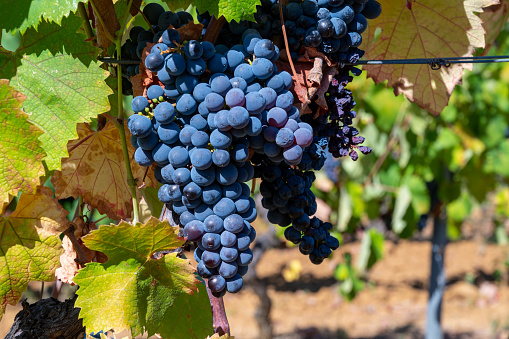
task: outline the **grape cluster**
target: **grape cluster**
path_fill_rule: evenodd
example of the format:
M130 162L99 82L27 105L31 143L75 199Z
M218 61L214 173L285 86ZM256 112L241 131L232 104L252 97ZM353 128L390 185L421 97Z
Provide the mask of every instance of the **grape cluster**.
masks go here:
M301 121L298 110L293 106L294 98L291 92L292 78L288 72L279 72L273 62L278 58L277 48L270 40L264 39L256 32L246 33L243 45L234 46L224 54L218 53L217 47L208 42L191 40L180 46L180 36L175 29L166 29L161 36L161 41L151 48L151 52L144 60L146 68L156 73L160 84L149 86L145 96L136 96L132 102L133 115L128 119L128 127L132 135L131 142L136 149L134 157L136 162L145 167L155 163L155 176L162 185L158 194L160 200L169 205L178 218L184 234L190 242L196 242L195 258L198 263L198 273L208 280L208 285L213 294L220 297L227 292L236 293L242 288L244 275L253 257L249 247L257 234L250 224L257 216L255 203L245 182L252 179L256 172L249 158L256 155L267 163L287 169L300 164L304 153L313 143L313 130L310 125ZM316 201L309 188L313 180L308 179L308 187L295 200L306 199L305 215L313 215L316 211Z
M284 232L285 238L295 244L299 244L299 249L302 254L309 255L312 263L319 264L339 247L339 241L328 233L333 226L329 223L325 223L315 217L310 217L316 213L317 208L316 197L311 191L311 187L316 178L313 172L309 171L304 172L285 166L263 165L256 168L255 175L261 177L260 192L262 196L262 206L268 210L267 217L270 222L286 228Z

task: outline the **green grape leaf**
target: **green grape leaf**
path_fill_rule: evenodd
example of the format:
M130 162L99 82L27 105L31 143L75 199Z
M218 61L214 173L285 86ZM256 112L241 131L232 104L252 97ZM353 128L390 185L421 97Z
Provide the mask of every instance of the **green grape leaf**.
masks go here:
M0 77L7 79L14 77L24 55L34 54L39 55L44 51L49 51L52 55L63 54L71 55L79 60L88 67L101 51L92 44L85 42L86 36L79 32L81 26L83 22L81 18L75 14L71 14L68 18L63 19L61 25L54 23L42 22L37 30L33 28L28 29L21 37L19 48L14 53L0 47Z
M162 211L164 204L159 200L158 195L158 189L151 187L145 187L141 190L142 198L140 202L140 221L143 222L147 221L151 216L159 217Z
M55 271L59 265L59 257L63 251L58 234L67 228L68 222L66 218L67 212L52 196L51 189L44 187L40 187L36 194L21 194L15 211L9 215L0 215L0 319L4 312L7 304L15 305L25 290L29 282L34 280L43 281L51 281L55 279Z
M485 32L480 18L476 13L482 12L484 7L497 4L499 0L452 0L448 1L438 0L378 0L383 9L381 16L369 22L367 31L363 34L363 44L366 48L365 59L399 59L461 57L472 56L475 48L485 46ZM432 70L428 64L422 65L372 65L366 68L368 76L373 78L377 84L388 80L388 86L392 86L396 95L402 94L412 102L414 102L434 115L439 115L448 102L454 88L461 80L465 69L471 69L471 65L454 64L447 68L443 67L439 70ZM380 35L376 34L377 29L382 31Z
M178 228L172 226L166 221L162 222L153 217L145 224L137 223L133 226L123 221L118 225L102 226L82 239L89 249L103 252L109 258L105 264L90 263L78 273L74 280L80 287L76 306L81 308L80 316L89 332L113 327L117 332L128 328L133 332L133 336L146 331L149 336L155 333L161 325L165 314L177 297L183 293L191 294L195 292L198 281L193 274L194 270L188 260L176 257L176 253L166 255L161 259L153 259L153 255L157 252L174 249L184 244L185 240L177 236Z
M186 294L181 294L175 301L173 307L169 308L165 315L161 326L157 332L164 338L178 338L201 339L205 338L213 333L212 320L212 312L209 299L207 293L205 284L198 284L198 292L192 295Z
M2 205L9 200L10 195L16 196L19 191L30 193L35 193L36 188L39 184L39 179L44 173L44 168L41 161L45 154L40 144L38 138L42 133L40 129L28 122L28 115L21 110L22 105L25 97L22 93L15 91L13 87L9 86L9 80L0 80L0 124L2 127L2 132L0 135L0 147L2 151L0 154L0 167L2 170L0 173L0 211L3 211Z
M210 15L213 15L218 18L224 16L228 22L234 20L238 22L242 20L247 20L254 21L254 14L256 11L256 6L261 5L260 0L193 0L177 0L175 1L165 0L171 10L175 10L181 8L186 8L191 4L195 6L200 13L208 11Z
M31 114L30 121L37 125L45 132L40 138L47 155L45 160L49 169L61 169L61 158L68 156L67 147L67 142L78 137L76 125L81 122L88 122L91 118L110 110L108 97L112 92L104 81L108 73L100 67L100 63L92 63L88 68L71 56L63 54L54 56L48 52L43 52L40 56L28 55L22 59L22 66L18 68L17 82L21 91L28 96L23 109Z
M10 31L17 30L23 33L30 27L37 28L44 20L60 24L63 18L69 16L69 13L77 11L78 3L84 1L72 0L21 0L17 1L9 2L8 9L4 8L0 13L0 22L2 23L2 27Z

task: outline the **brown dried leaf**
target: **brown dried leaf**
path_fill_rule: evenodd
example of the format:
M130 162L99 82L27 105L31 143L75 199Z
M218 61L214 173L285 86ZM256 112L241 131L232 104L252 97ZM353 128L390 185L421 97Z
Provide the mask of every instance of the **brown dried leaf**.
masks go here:
M56 270L55 274L56 278L62 281L62 282L74 285L73 279L76 275L80 268L79 264L75 261L78 257L70 239L65 235L62 241L62 246L64 249L64 253L60 257L61 267ZM92 261L96 255L96 251L88 249L85 245L80 242L83 249L86 255L88 263Z
M79 140L73 140L68 143L70 157L62 159L62 171L57 171L53 177L52 182L55 188L55 194L58 199L83 195L83 200L93 208L97 208L100 212L115 220L131 218L132 206L130 189L127 183L127 177L121 142L118 130L112 123L108 122L106 126L100 131L93 131L88 124L78 124L77 129ZM129 146L129 154L134 177L140 184L145 174L145 168L136 164L133 158L134 149ZM153 171L149 171L145 181L146 186L154 187L157 183L153 175ZM127 140L131 136L127 135Z
M200 23L196 24L192 21L176 30L180 33L181 41L197 40L200 38L204 25Z
M332 61L324 54L320 52L315 48L311 48L304 45L305 51L301 56L300 55L298 61L301 62L307 62L305 61L312 62L314 58L321 58L326 61L326 62L329 67L334 65L335 67L336 63Z
M302 114L313 113L308 107L312 99L323 109L327 109L327 105L325 99L325 94L327 91L332 78L337 72L336 66L330 67L322 64L321 77L320 82L316 82L320 76L320 71L314 67L321 62L316 60L315 64L308 62L295 62L294 66L297 74L297 78L294 76L290 66L287 62L279 60L275 62L279 71L286 71L290 73L294 82L294 86L292 90L297 97L301 104L295 103Z
M312 82L314 86L319 85L321 82L323 75L322 71L323 65L323 59L319 57L318 57L314 59L313 67L310 71L308 76L308 80Z
M94 15L96 23L97 33L97 38L98 46L107 48L113 43L107 36L106 30L110 36L115 37L115 33L120 29L120 25L117 18L113 2L112 0L91 0L96 8L98 13L94 11ZM99 15L104 23L105 28L98 19Z

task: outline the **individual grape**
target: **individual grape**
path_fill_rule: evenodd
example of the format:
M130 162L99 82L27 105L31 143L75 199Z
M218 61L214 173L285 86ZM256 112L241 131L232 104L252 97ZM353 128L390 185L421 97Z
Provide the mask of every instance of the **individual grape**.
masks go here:
M207 268L204 262L200 259L200 261L197 266L197 271L200 276L204 278L209 278L214 275L217 275L217 270L213 268ZM196 251L195 249L195 254L199 249L199 247Z
M213 92L217 93L222 96L225 96L227 93L231 88L231 84L228 77L223 75L220 75L213 78L210 83L211 88Z
M322 19L317 22L317 29L320 34L323 38L327 38L332 36L334 32L334 27L330 19Z
M156 3L148 3L143 9L143 13L146 18L147 18L151 25L157 25L159 17L166 11L164 9L160 4Z
M161 141L162 142L166 144L171 145L177 141L179 137L180 129L176 123L173 122L169 124L162 124L158 127L157 132L159 137Z
M246 111L246 108L239 106L234 106L236 107L232 107L228 113L227 118L229 125L236 129L241 129L247 126L249 122L249 113L247 109ZM249 99L249 93L246 97L246 106Z
M236 234L233 233L228 231L223 231L221 234L221 245L226 247L230 247L235 246L236 242L237 242L237 238Z
M274 66L272 62L269 60L265 58L256 58L251 65L253 74L256 78L263 80L267 79L272 75L274 70Z
M168 29L170 25L174 27L179 27L180 23L178 15L170 11L166 11L159 16L157 24L159 28L164 30Z
M230 293L236 293L240 291L242 289L243 285L243 279L241 275L237 272L233 277L229 278L226 279L226 290Z
M223 230L223 220L219 217L216 215L212 214L212 215L207 216L204 221L204 227L206 232L211 233L215 233L220 234Z
M237 212L241 214L244 213L248 212L251 205L249 199L244 196L240 196L239 198L235 200L235 204Z
M202 237L201 242L202 246L206 249L204 250L213 251L219 249L221 245L221 238L219 234L213 233L205 233Z
M230 185L234 183L237 179L238 177L238 171L235 165L234 165L230 163L226 166L221 168L217 168L216 173L216 181L221 185Z
M164 88L165 94L167 98L175 100L180 96L180 92L177 89L175 84L174 83L172 84L166 84Z
M245 266L249 265L252 261L253 257L253 253L252 252L249 248L244 251L239 252L236 262L239 266Z
M232 247L222 247L220 250L220 256L222 261L225 262L232 262L236 260L238 256L238 251L236 248Z
M242 187L239 182L235 182L231 185L223 186L222 189L222 193L224 197L231 199L235 199L239 197L241 195L242 191Z
M304 40L305 44L310 47L318 47L322 42L322 38L319 31L313 28L311 28L307 31L306 32L306 36Z
M264 153L269 157L275 157L279 154L280 154L282 149L274 142L267 142L264 146Z
M188 59L186 68L187 72L191 74L191 75L198 76L204 73L206 69L206 63L203 58L199 58L197 59Z
M177 185L169 185L168 189L168 193L171 201L178 201L182 202L182 193L179 186Z
M230 50L226 53L225 57L226 56L228 66L228 70L233 71L239 65L243 63L245 58L245 54L239 51L234 50Z
M183 49L186 56L190 59L200 59L203 53L203 49L199 41L194 40L190 40L184 47Z
M154 110L154 117L158 122L162 124L166 124L170 123L174 120L175 116L175 110L172 104L169 103L164 101L157 105L155 109Z
M348 25L348 30L351 31L358 32L356 33L361 34L366 30L367 26L367 21L365 17L361 14L355 14L354 18Z
M219 251L210 251L204 250L203 254L202 255L202 260L207 268L215 268L219 266L221 262L220 256L218 252Z
M257 42L254 48L254 54L256 58L263 58L270 59L274 56L275 52L275 46L273 42L271 40L267 39L262 39Z
M262 40L262 38L258 32L254 32L247 35L246 36L242 41L245 49L248 54L252 54L254 53L254 49L257 43Z
M316 17L318 20L329 19L331 18L331 14L329 10L330 9L325 8L321 8L317 11L316 16Z
M168 29L164 31L162 35L162 42L168 46L175 46L175 43L179 43L181 38L180 35L176 29ZM183 57L181 58L185 61Z
M344 1L345 0L327 0L328 5L332 7L338 7L342 5Z
M207 94L204 101L207 108L211 111L216 112L223 108L225 101L224 102L224 97L216 93L212 92L212 93Z
M193 220L197 220L193 213L187 211L183 213L182 213L179 218L180 224L185 225L191 221Z
M298 3L292 2L294 3L290 3L286 6L287 12L287 16L289 20L293 20L294 21L296 20L303 15L303 8L302 8L300 3Z
M171 165L175 168L183 167L187 165L189 161L189 156L188 152L185 147L179 146L173 147L169 154L169 160Z
M244 221L242 217L237 214L233 214L228 216L224 219L224 223L223 225L225 229L226 230L233 233L238 233L242 231L244 227Z
M203 131L198 131L192 135L191 138L191 142L193 146L198 147L205 147L208 145L209 141L209 137L207 133Z
M206 60L212 58L215 53L215 48L213 44L207 41L202 41L201 43L203 52L202 54L202 58Z
M156 133L152 130L148 136L142 138L138 138L137 141L139 147L145 150L151 151L156 147L159 142L159 139Z
M190 200L194 200L200 197L202 192L202 190L200 186L193 182L189 182L184 188L183 191L183 195Z
M265 109L269 109L275 106L277 95L276 91L272 88L268 87L264 87L259 90L258 93L263 96L263 97L265 101ZM279 76L278 76L281 80L283 78ZM274 77L269 81L270 84L270 82ZM283 82L283 87L284 85L284 80Z
M289 91L285 90L279 94L276 100L276 107L278 107L282 108L286 111L288 112L293 106L292 107L294 100L293 94Z
M212 184L212 185L204 187L203 186L202 193L202 198L203 202L209 205L212 205L218 202L221 198L221 188L220 186L216 184ZM199 181L198 184L200 184Z
M205 233L204 227L203 223L197 220L193 220L191 221L185 225L184 230L184 236L186 236L188 241L196 241L200 239ZM206 253L204 252L202 256L202 260L205 260L203 256ZM204 264L207 264L206 260Z
M184 196L182 196L181 200L184 205L185 206L189 209L187 210L192 210L198 207L201 202L201 200L200 199L196 199L192 200Z
M143 27L137 26L135 26L130 30L129 35L131 41L135 42L137 41L137 37L139 34L140 33L145 30Z
M146 137L152 132L153 128L150 119L145 116L141 115L138 115L134 116L134 115L130 117L130 121L128 121L128 127L132 135L138 138L142 138Z
M208 168L212 165L212 156L211 151L205 148L198 148L191 154L190 158L191 164L198 169L203 170L207 169Z
M150 53L145 59L145 67L149 70L153 72L156 72L163 68L164 64L164 57L159 53Z
M358 47L362 42L362 37L359 33L355 32L348 32L345 38L348 45L352 47Z
M219 150L215 150L212 154L212 160L215 165L219 167L224 167L228 165L230 161L230 156L228 152L227 151L218 149Z
M240 77L234 77L230 79L230 82L232 86L232 88L237 88L245 92L247 88L247 81Z
M225 99L226 105L230 106L228 107L242 106L244 105L246 101L244 93L241 89L237 88L231 88L226 95Z
M176 80L175 84L178 91L183 94L187 94L192 93L195 87L199 82L198 77L185 73L180 75L176 78Z
M171 176L172 180L176 185L183 186L188 184L191 180L191 175L189 169L185 168L180 168L174 169L172 165L170 164L165 167L165 168L169 166L170 166L169 170L171 171Z
M239 77L245 80L246 83L250 83L255 80L255 76L253 72L252 66L244 63L245 64L241 64L235 68L234 75L235 77Z
M211 89L209 84L204 83L200 83L194 87L193 91L193 95L194 99L198 102L203 102L208 94L212 92L212 89Z
M166 203L170 203L171 201L171 199L168 192L169 186L168 184L165 184L161 186L158 191L158 198L161 202Z
M207 119L205 119L202 115L196 114L191 117L189 124L193 127L199 131L204 131L208 129L208 126ZM208 137L207 135L207 139L208 141Z
M365 5L365 6L362 12L362 15L364 15L366 19L375 19L379 17L382 11L382 8L379 2L374 0L369 0Z
M158 143L152 151L152 156L154 160L158 166L164 166L168 164L169 162L168 157L169 151L170 153L171 148L165 144L161 143Z
M298 145L302 147L306 147L310 146L313 141L313 132L306 128L299 128L299 129L295 131L294 136L295 134L295 140Z
M178 76L185 72L186 68L186 62L184 58L184 57L177 53L173 53L166 57L166 70L169 74L174 76ZM163 36L164 38L164 33Z
M302 159L303 153L302 147L298 145L294 145L284 149L283 154L284 159L291 165L297 165L300 161Z
M261 90L262 88L260 84L258 83L253 83L249 85L248 86L246 89L246 93L257 92Z
M231 214L235 212L235 205L233 201L231 199L227 198L223 198L219 200L219 202L214 206L213 210L215 214L222 218L225 218Z
M237 247L239 251L244 251L249 248L249 246L251 242L250 236L244 233L240 233L238 234L237 235Z
M267 121L270 126L278 127L279 128L284 126L288 120L287 113L283 108L278 107L274 107L269 110L267 117Z
M248 114L256 114L260 113L264 110L266 106L266 102L264 97L261 93L257 92L250 92L252 93L248 93L245 97L246 101L246 107ZM258 60L260 59L255 59Z
M237 35L241 35L248 27L249 26L247 21L240 21L238 24L235 20L231 20L229 24L229 28L232 33Z
M289 147L294 143L294 135L293 131L287 128L283 128L278 131L276 138L276 144L280 147L284 148Z
M221 276L225 278L230 278L234 276L237 272L237 266L238 268L237 262L225 262L223 261L220 265L218 271ZM238 262L239 258L237 258Z
M216 129L211 132L210 137L210 143L214 148L219 149L224 149L228 148L231 144L232 140L231 133L227 132L220 131Z
M190 146L192 145L191 140L192 135L196 132L197 132L196 128L193 127L189 125L185 125L183 129L180 131L179 138L183 145Z
M286 239L295 244L297 244L301 242L302 236L301 232L297 230L292 226L287 228L286 228L284 232L284 235Z
M261 122L258 118L254 117L250 117L250 120L248 124L245 128L245 131L247 135L251 136L255 136L260 134L262 130L262 126Z
M208 279L208 283L209 289L213 292L217 293L225 289L226 287L226 281L222 276L218 275L214 275Z
M216 53L209 59L208 58L207 65L208 68L211 73L220 73L224 72L227 68L228 62L227 64L227 59L222 54ZM217 45L216 48L217 50Z

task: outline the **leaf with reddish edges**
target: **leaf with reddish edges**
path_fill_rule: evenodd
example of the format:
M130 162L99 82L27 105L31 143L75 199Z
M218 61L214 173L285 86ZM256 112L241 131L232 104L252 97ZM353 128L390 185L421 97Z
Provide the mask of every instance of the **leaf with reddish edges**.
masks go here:
M62 159L62 171L56 171L52 178L52 182L55 188L55 195L59 199L82 196L84 201L93 208L97 208L99 212L117 220L130 218L132 213L132 205L130 189L127 183L127 176L120 137L118 130L112 123L108 122L106 126L100 131L92 131L88 124L79 124L77 128L79 139L70 141L68 145L70 157ZM141 184L146 172L145 185L153 187L157 184L153 172L135 163L133 155L135 151L129 147L129 155L134 178Z
M383 10L380 17L369 22L368 29L363 35L363 44L366 48L365 59L402 59L425 58L458 57L472 56L475 47L485 47L484 31L481 19L476 15L485 7L498 3L498 0L415 0L411 2L411 9L407 8L407 0L378 0L382 6ZM461 81L465 68L471 69L471 65L455 64L448 68L443 67L439 70L433 70L427 65L371 65L366 68L368 76L373 78L377 84L388 80L388 86L393 87L396 95L402 94L411 101L416 103L422 108L437 116L448 103L451 94L455 86ZM381 28L381 35L375 41L375 32L377 28Z
M108 261L104 264L90 263L78 273L74 280L80 287L76 306L81 308L80 315L89 332L113 327L117 332L130 328L134 336L145 331L150 335L154 334L160 327L165 314L179 296L184 293L191 294L196 293L198 281L193 274L194 270L188 260L176 257L176 253L168 254L161 259L153 259L153 255L157 252L174 249L184 244L186 240L178 237L178 227L173 227L166 221L162 222L153 217L145 224L137 223L133 226L123 221L118 225L102 226L97 230L83 238L85 245L92 250L100 251L107 255Z
M27 287L28 282L33 280L44 281L50 281L54 280L55 271L59 264L58 258L62 252L61 243L58 234L67 228L69 222L66 218L67 212L52 196L51 189L44 187L40 187L36 194L22 194L15 211L9 215L0 215L0 319L4 312L7 304L15 305Z
M41 161L45 154L38 139L42 132L39 128L28 122L29 115L22 111L21 107L26 97L22 93L18 92L11 87L8 80L0 80L0 126L3 128L0 137L0 169L0 213L3 209L3 205L9 201L11 196L17 195L19 191L23 191L27 193L34 193L40 182L39 177L45 174L44 167Z

